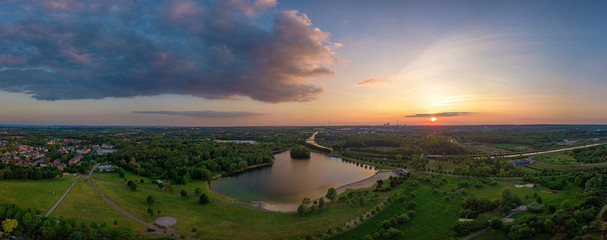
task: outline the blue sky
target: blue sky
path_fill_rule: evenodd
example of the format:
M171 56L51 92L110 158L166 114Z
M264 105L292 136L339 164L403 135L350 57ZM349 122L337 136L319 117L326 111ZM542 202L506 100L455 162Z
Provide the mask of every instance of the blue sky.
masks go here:
M398 121L413 124L427 124L427 118L406 116L442 116L438 122L446 124L607 123L607 79L607 29L604 2L534 1L276 1L271 0L189 1L62 1L4 1L0 3L0 122L15 124L158 125L220 126L224 125L322 125L330 121L336 124L375 124Z

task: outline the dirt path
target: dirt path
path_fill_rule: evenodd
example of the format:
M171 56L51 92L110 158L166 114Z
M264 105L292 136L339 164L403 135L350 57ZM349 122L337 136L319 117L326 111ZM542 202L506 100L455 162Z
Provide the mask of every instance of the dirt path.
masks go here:
M492 227L489 226L481 230L471 234L461 239L463 240L467 240L476 236L486 231ZM528 209L523 209L525 210L511 212L510 214L500 220L503 220L510 217L515 214L526 211Z
M606 222L601 219L603 218L601 218L604 212L607 211L607 205L605 205L600 211L597 215L595 219L597 221L601 222L599 229L603 231L606 229L607 229L607 224Z

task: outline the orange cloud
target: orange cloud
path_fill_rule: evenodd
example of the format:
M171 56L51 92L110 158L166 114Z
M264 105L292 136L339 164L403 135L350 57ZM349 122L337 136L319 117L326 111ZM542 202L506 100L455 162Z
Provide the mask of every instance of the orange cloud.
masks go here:
M374 79L370 79L357 83L356 86L358 87L371 85L380 84L391 84L394 82L385 78L372 78Z

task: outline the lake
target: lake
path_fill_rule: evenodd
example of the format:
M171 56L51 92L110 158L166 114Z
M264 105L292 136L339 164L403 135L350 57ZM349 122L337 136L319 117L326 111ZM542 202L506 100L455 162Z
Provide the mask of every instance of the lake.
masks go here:
M358 166L354 163L345 161L340 158L330 157L323 154L312 152L310 159L291 159L289 150L275 155L274 165L249 170L235 175L220 178L211 182L211 190L226 197L244 201L263 201L266 209L281 210L294 210L305 197L316 199L324 196L329 188L338 187L365 179L375 175L376 170L369 166L365 168L362 164Z

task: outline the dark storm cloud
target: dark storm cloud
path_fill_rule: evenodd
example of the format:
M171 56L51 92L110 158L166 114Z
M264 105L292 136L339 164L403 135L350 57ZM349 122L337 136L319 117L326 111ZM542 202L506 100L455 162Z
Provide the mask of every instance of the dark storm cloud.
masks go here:
M277 4L274 0L227 0L205 2L199 1L100 1L92 0L82 1L63 0L59 1L0 1L0 7L11 10L10 21L0 22L0 90L27 93L40 100L83 99L99 99L110 97L152 96L162 94L176 94L196 96L211 99L225 99L243 96L266 102L309 101L324 91L324 87L307 84L305 79L336 74L328 66L340 61L332 50L339 45L331 42L327 33L313 27L307 16L294 10L277 12L269 10Z
M471 114L470 112L440 112L442 113L428 114L418 114L406 116L404 116L408 118L425 117L446 117L461 116Z
M239 118L255 116L264 115L263 113L259 113L242 111L225 111L227 112L221 111L134 111L131 113L140 114L150 114L173 115L177 115L194 117L207 118Z

